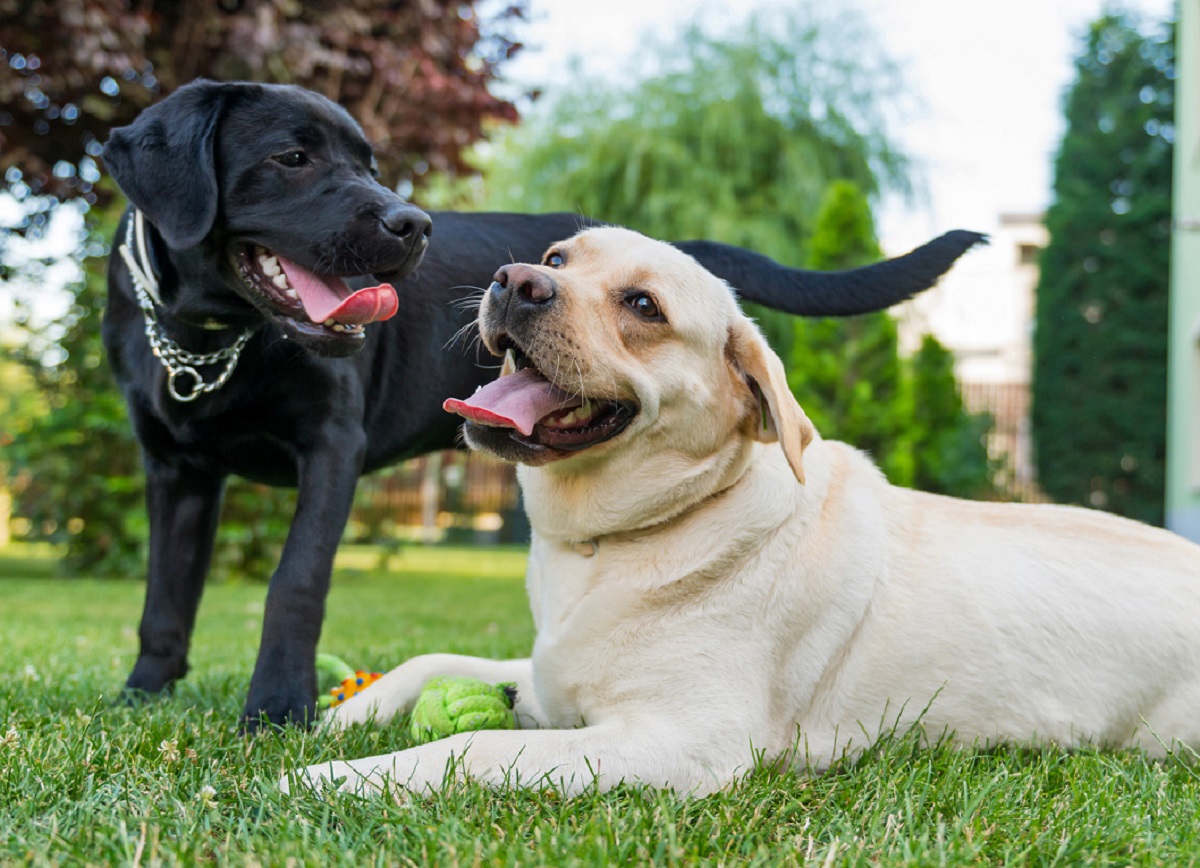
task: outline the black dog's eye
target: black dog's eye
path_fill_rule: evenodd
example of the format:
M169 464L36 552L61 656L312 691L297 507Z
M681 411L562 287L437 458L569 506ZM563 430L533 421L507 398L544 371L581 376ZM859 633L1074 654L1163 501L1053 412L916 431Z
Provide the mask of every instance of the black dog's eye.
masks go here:
M550 253L545 257L544 264L545 265L552 268L559 268L565 265L565 258L559 253L555 251Z
M625 297L625 304L641 317L650 320L664 320L659 307L653 296L643 292L633 292Z
M301 150L292 150L273 155L271 159L284 166L290 168L297 168L307 165L309 161L307 154Z

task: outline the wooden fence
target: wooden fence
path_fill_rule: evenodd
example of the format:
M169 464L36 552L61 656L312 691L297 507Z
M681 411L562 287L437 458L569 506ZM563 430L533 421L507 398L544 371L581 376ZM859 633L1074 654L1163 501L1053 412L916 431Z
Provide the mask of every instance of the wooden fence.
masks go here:
M400 538L433 542L448 539L467 539L492 542L525 542L528 538L528 526L521 508L514 468L489 457L472 453L446 451L423 456L361 480L350 524L350 536L377 542Z
M987 437L988 454L998 469L994 477L994 484L1001 499L1029 502L1049 502L1037 484L1029 422L1030 391L1028 383L964 383L959 387L966 409L975 413L989 413L995 422Z

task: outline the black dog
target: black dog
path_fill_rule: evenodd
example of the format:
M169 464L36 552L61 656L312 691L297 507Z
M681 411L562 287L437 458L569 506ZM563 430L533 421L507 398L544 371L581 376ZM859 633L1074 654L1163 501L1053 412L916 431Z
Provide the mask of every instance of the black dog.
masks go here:
M431 219L374 180L371 150L354 121L332 101L295 87L197 82L180 89L113 133L103 152L107 168L131 201L111 260L104 340L144 453L150 530L148 582L138 659L126 685L131 691L159 692L186 674L190 636L211 556L224 480L230 473L274 485L299 487L296 511L282 557L269 585L260 650L243 713L246 724L311 720L315 710L315 655L333 561L359 475L429 451L455 446L457 420L440 409L443 398L468 394L496 374L464 353L444 349L472 315L452 305L509 261L538 261L549 244L573 234L587 222L574 215L435 214L436 241L429 241ZM713 242L688 242L678 245L752 301L804 315L842 315L882 309L926 288L981 236L959 230L941 237L905 257L849 272L826 274L788 269L761 255ZM364 288L355 293L335 276L369 276L397 284Z

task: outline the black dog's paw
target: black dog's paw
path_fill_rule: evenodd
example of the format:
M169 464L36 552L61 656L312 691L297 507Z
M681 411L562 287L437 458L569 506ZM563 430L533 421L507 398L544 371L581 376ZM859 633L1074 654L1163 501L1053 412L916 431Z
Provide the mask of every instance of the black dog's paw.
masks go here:
M171 691L176 681L184 678L188 670L186 659L174 657L158 657L151 655L140 655L122 691L122 698L133 704L148 697Z
M137 688L132 688L126 685L121 690L113 701L113 705L117 707L137 708L159 699L170 695L173 691L173 685L169 685L159 692L152 692Z
M240 721L240 730L243 734L250 735L274 729L296 727L303 729L311 728L316 722L317 708L315 702L310 698L304 700L279 696L272 696L261 702L248 702Z

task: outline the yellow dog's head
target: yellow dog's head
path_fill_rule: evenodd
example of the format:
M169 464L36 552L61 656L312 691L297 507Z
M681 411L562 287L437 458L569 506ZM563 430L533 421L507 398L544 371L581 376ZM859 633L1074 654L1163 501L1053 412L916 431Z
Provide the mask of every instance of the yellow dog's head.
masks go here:
M742 314L729 287L679 250L626 229L592 228L549 248L540 265L512 264L500 268L480 307L479 326L485 347L505 360L500 379L464 401L447 401L447 408L464 416L466 441L473 447L539 470L536 479L523 471L522 483L574 488L576 497L591 497L597 511L628 512L633 501L650 503L656 491L674 500L703 496L705 479L721 477L744 456L751 442L779 442L795 477L803 483L802 453L815 432L788 389L783 367L752 322Z

